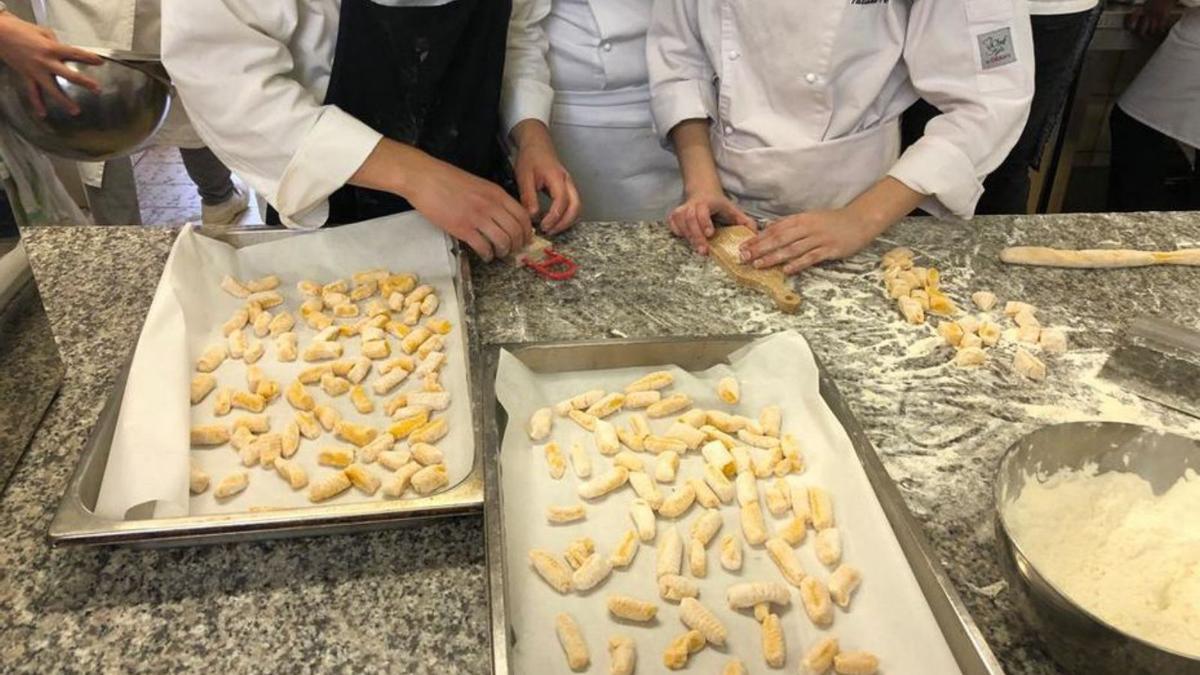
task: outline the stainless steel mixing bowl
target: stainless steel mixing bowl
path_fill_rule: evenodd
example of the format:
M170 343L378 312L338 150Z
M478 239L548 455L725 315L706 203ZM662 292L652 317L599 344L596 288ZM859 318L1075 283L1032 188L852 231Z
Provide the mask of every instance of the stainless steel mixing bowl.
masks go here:
M1053 473L1062 468L1079 469L1094 462L1102 473L1110 471L1134 472L1149 482L1157 495L1173 486L1189 468L1200 472L1200 441L1132 424L1102 422L1061 424L1043 428L1021 439L1008 450L1001 461L994 488L997 539L1000 562L1021 611L1044 642L1050 655L1069 672L1090 675L1131 675L1144 673L1158 675L1200 675L1200 660L1160 647L1121 631L1075 603L1037 570L1018 540L1013 537L1005 518L1005 507L1020 494L1028 476Z
M34 113L25 93L25 87L19 75L10 69L0 66L0 113L16 132L36 147L50 154L70 159L90 161L106 160L126 155L138 149L157 131L165 118L169 107L171 88L165 72L152 56L92 49L105 58L104 63L96 66L71 62L68 66L96 80L102 86L99 94L60 78L56 78L62 91L80 107L81 113L74 117L48 96L43 95L48 115L41 119Z

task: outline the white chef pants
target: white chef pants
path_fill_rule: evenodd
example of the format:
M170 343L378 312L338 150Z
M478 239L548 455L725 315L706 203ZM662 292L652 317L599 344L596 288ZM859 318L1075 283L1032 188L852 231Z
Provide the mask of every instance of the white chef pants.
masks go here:
M560 159L571 175L581 197L582 207L581 220L596 221L663 221L669 211L682 201L682 184L676 156L662 147L651 127L606 127L552 122L550 132Z

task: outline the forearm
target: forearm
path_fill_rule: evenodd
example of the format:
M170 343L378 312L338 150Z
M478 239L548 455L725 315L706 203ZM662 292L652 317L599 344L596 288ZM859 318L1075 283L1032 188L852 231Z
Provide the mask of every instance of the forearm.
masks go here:
M683 178L685 193L689 195L705 192L715 192L719 193L723 191L710 144L709 133L709 121L705 119L689 119L678 124L670 131L670 137L675 148Z
M387 192L408 198L412 188L413 178L431 158L426 154L417 148L383 137L359 168L351 177L348 183L360 187Z
M509 137L513 145L519 153L534 147L553 146L553 142L550 136L548 127L539 119L529 118L521 121L512 128Z
M846 208L857 216L857 220L871 232L872 238L880 235L919 206L927 196L910 188L900 181L890 176L886 176L852 201Z

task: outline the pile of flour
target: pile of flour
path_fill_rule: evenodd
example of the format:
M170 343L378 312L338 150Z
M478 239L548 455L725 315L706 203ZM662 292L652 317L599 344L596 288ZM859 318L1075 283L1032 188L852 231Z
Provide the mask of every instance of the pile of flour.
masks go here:
M1112 472L1099 475L1094 464L1081 471L1064 470L1043 481L1029 477L1020 495L1006 509L1006 518L1013 536L1041 574L1083 607L1126 632L1147 641L1200 658L1200 476L1190 469L1169 491L1155 497L1149 483L1135 474Z

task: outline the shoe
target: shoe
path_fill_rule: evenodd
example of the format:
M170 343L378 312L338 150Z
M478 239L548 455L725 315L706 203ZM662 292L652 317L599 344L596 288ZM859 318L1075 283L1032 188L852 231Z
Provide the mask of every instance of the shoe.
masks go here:
M212 205L202 204L201 209L201 220L203 224L218 225L228 225L236 222L240 215L247 210L249 203L249 191L242 181L236 177L232 177L234 190L230 197L221 203Z

